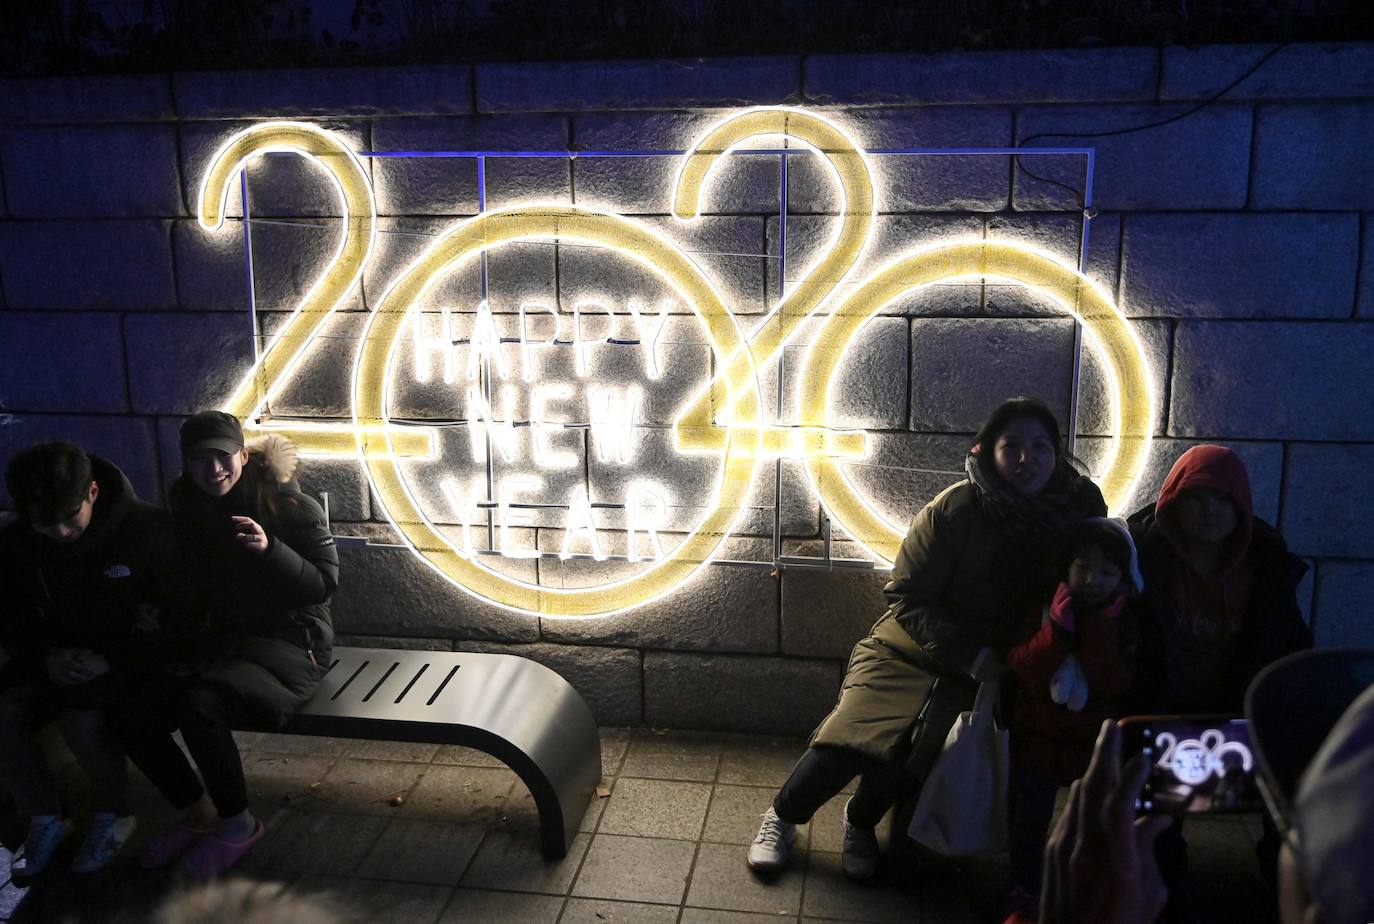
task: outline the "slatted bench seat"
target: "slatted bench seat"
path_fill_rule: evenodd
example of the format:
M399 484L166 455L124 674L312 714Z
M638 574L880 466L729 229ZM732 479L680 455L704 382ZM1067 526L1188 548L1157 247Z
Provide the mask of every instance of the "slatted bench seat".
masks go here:
M335 647L332 665L313 696L279 733L467 746L487 753L506 763L528 787L538 810L543 851L551 859L565 856L602 775L598 729L591 711L577 691L557 673L536 662L512 655Z

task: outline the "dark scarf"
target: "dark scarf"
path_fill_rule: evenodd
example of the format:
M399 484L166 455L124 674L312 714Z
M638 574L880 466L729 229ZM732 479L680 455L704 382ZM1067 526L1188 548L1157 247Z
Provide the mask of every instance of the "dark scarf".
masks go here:
M1025 546L1056 556L1072 529L1082 518L1083 514L1074 502L1084 476L1074 476L1068 479L1056 490L1050 485L1035 495L1022 494L999 480L988 476L980 466L978 456L971 453L966 456L965 471L969 480L978 489L979 503L984 513Z
M232 516L248 516L261 522L250 481L252 476L246 467L243 475L229 492L222 497L213 497L204 493L183 475L174 485L170 493L170 504L177 534L184 546L202 557L213 558L225 555L236 555L242 550L236 538Z

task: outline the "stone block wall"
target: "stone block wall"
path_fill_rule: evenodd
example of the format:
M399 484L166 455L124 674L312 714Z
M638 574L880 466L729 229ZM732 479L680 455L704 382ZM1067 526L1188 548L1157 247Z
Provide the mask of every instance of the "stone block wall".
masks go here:
M184 414L221 402L254 360L253 338L273 333L334 249L336 202L317 171L292 157L261 158L249 167L258 328L249 327L240 224L211 236L194 222L195 197L206 162L223 139L255 119L306 118L336 130L359 151L681 149L723 112L747 105L809 105L843 123L868 149L1091 146L1097 151L1087 272L1113 294L1147 345L1159 408L1154 456L1132 506L1149 502L1175 457L1203 440L1232 444L1249 465L1259 514L1281 526L1294 550L1313 565L1301 597L1321 645L1374 644L1374 623L1359 594L1374 585L1374 490L1361 465L1374 459L1374 411L1367 382L1374 342L1374 183L1374 45L1288 45L1223 97L1198 108L1271 50L1253 46L912 55L861 55L172 74L0 80L0 458L39 438L64 435L120 462L144 496L160 497L179 470L175 431ZM881 573L771 568L774 486L781 492L784 554L817 555L824 519L795 462L766 468L727 555L670 596L616 617L586 621L539 620L473 601L400 549L349 547L335 615L342 635L358 642L521 653L554 667L582 690L603 722L801 734L832 704L848 650L883 609ZM1014 286L976 282L937 286L890 305L855 342L836 388L836 424L870 428L874 455L850 477L898 521L957 477L968 436L993 403L1026 392L1068 410L1073 326L1050 304ZM814 161L791 159L786 233L778 220L778 159L735 157L710 185L703 219L684 229L668 215L673 158L490 159L488 207L536 198L613 208L674 236L721 288L746 331L798 280L834 228L835 198ZM946 237L1024 240L1076 262L1083 214L1069 187L1083 187L1082 157L969 155L875 156L880 215L858 279L898 252ZM478 211L477 166L470 160L365 157L380 211L377 257L273 413L347 418L348 359L366 311L375 308L393 275L443 228ZM652 285L633 264L606 266L568 246L493 251L488 267L494 305L552 292L562 311L588 290L617 305ZM710 487L711 468L677 462L664 431L681 396L708 375L712 358L701 327L687 317L670 319L662 379L645 386L641 461L690 497ZM357 464L311 460L302 474L307 490L327 492L338 533L394 540ZM1092 463L1107 431L1103 370L1090 354L1083 363L1079 455ZM597 359L597 375L630 384L641 378L637 355L620 352ZM557 550L563 521L546 513L522 542ZM788 419L801 347L785 351L781 419ZM433 392L419 385L405 400L438 417ZM672 521L682 529L700 512L685 500ZM456 294L475 277L459 273L442 287ZM561 580L546 560L523 573ZM771 398L780 373L764 369L764 390ZM836 556L859 554L837 532ZM1084 137L1157 122L1142 132Z

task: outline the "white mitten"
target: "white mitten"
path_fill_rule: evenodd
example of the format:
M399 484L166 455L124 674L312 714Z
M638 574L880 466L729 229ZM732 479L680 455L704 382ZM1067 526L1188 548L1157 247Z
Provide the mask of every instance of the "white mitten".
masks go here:
M1051 679L1050 694L1053 701L1066 706L1071 711L1081 711L1086 704L1089 693L1088 683L1080 663L1074 654L1069 654Z

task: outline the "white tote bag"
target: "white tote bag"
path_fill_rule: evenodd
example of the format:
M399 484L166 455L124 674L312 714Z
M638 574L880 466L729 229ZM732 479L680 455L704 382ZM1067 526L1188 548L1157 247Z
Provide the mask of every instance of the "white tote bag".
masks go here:
M1007 730L998 723L995 714L999 696L999 684L994 681L981 683L972 711L962 712L948 734L941 752L923 786L908 831L914 842L945 856L967 856L997 853L1005 848L1008 836L1009 739Z

